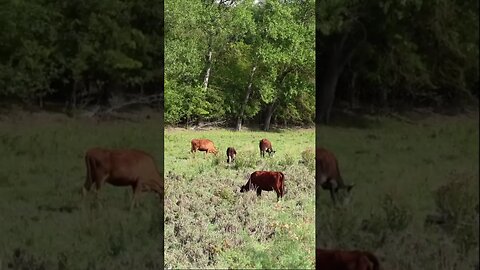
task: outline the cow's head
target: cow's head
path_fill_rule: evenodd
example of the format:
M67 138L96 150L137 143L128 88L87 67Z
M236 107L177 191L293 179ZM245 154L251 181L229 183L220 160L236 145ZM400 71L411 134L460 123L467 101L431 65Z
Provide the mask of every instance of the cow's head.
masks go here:
M356 184L349 184L351 185L346 185L342 187L339 191L339 199L341 204L344 205L349 204L351 200L351 191L355 185Z
M268 156L273 157L274 156L276 151L272 149L267 149L266 152L270 155Z
M240 191L241 193L249 191L249 185L242 185L244 186L240 186Z

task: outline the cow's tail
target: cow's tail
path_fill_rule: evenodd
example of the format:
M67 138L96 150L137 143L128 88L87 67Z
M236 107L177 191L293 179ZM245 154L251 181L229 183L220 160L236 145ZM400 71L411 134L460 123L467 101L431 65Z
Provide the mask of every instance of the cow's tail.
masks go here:
M366 256L373 265L373 269L371 270L379 270L380 268L379 262L376 256L369 252L364 252L364 256Z

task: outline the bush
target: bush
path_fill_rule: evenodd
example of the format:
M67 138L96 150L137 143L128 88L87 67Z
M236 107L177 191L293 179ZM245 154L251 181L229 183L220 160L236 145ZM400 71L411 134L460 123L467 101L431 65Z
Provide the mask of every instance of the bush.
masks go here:
M465 252L478 245L479 240L478 225L479 227L478 213L475 208L478 207L479 202L477 193L478 189L478 180L475 180L472 176L454 173L450 177L451 179L445 184L437 189L434 193L434 199L439 215L443 218L442 229L455 239L455 241L460 247Z
M301 155L302 158L301 163L304 164L312 173L315 169L315 152L313 148L308 148L302 152Z
M246 168L255 168L259 160L258 156L257 156L255 151L245 151L244 155L238 156L237 155L234 166L235 169Z

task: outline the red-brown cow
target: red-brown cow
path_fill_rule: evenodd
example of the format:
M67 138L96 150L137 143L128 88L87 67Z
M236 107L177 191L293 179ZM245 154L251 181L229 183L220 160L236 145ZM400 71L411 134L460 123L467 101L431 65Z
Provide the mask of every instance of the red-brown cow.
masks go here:
M227 163L234 162L236 157L237 152L236 152L235 148L231 147L228 147L226 152L227 158Z
M273 150L271 142L267 139L261 139L259 143L260 153L261 157L265 157L265 152L266 152L270 155L268 156L272 156L274 155L276 151Z
M191 152L193 153L197 151L204 151L206 156L207 153L212 153L216 155L217 154L217 150L214 145L214 144L211 140L205 139L192 139L191 142Z
M327 270L379 270L380 268L379 261L375 255L367 251L351 250L353 251L341 250L329 250L317 248L316 251L316 269Z
M240 192L245 192L251 190L256 189L257 196L260 196L262 190L266 191L270 191L274 190L277 195L277 201L284 196L284 175L282 172L268 171L255 171L250 175L249 179L245 185L241 186Z
M337 160L334 154L329 151L321 147L316 149L316 186L319 187L321 186L324 190L329 190L333 203L336 203L337 192L341 189L346 189L348 194L355 185L345 185L340 173Z
M128 149L116 149L114 150L102 148L91 148L86 152L85 159L87 171L86 180L82 190L83 196L90 190L92 185L95 184L95 194L97 195L103 183L106 182L115 186L131 186L133 192L131 208L135 206L138 192L151 190L157 193L162 197L164 193L164 189L163 178L158 171L152 156L145 152L140 150Z

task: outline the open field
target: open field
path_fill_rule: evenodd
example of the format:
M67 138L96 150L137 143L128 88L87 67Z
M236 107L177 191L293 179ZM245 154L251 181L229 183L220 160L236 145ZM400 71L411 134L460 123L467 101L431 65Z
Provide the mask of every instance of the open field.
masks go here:
M232 268L236 269L255 268L271 269L276 268L314 268L314 198L314 156L313 151L315 134L313 129L266 132L248 131L236 132L225 130L196 131L175 129L165 131L165 260L167 267L180 268ZM256 192L240 193L240 186L246 184L248 175L256 170L274 170L284 172L287 192L282 201L277 204L275 192L263 192L261 197L257 199ZM209 154L206 158L203 152L197 152L195 156L190 153L190 141L194 138L210 138L219 150L218 157ZM263 138L268 138L277 152L273 158L260 158L258 142ZM225 151L230 145L237 149L237 159L234 165L227 165Z
M32 120L27 116L14 121L0 120L0 269L43 269L159 269L163 267L162 262L163 249L162 244L163 230L159 199L152 193L143 193L139 198L140 206L132 211L128 211L132 189L104 185L100 193L100 205L95 204L92 193L82 201L80 191L85 179L85 166L84 155L86 148L94 146L138 148L151 153L160 165L163 148L162 141L163 129L158 119L152 119L136 123L123 121L97 122L63 117L36 117Z
M453 117L431 115L423 119L416 120L414 124L383 118L358 128L350 128L339 126L319 127L317 143L334 152L337 156L342 175L346 182L356 184L352 191L350 203L340 208L332 207L328 191L319 190L321 199L317 202L317 240L319 246L331 248L360 249L371 250L379 256L384 269L413 270L473 269L478 260L478 249L479 239L478 224L479 143L478 114Z

